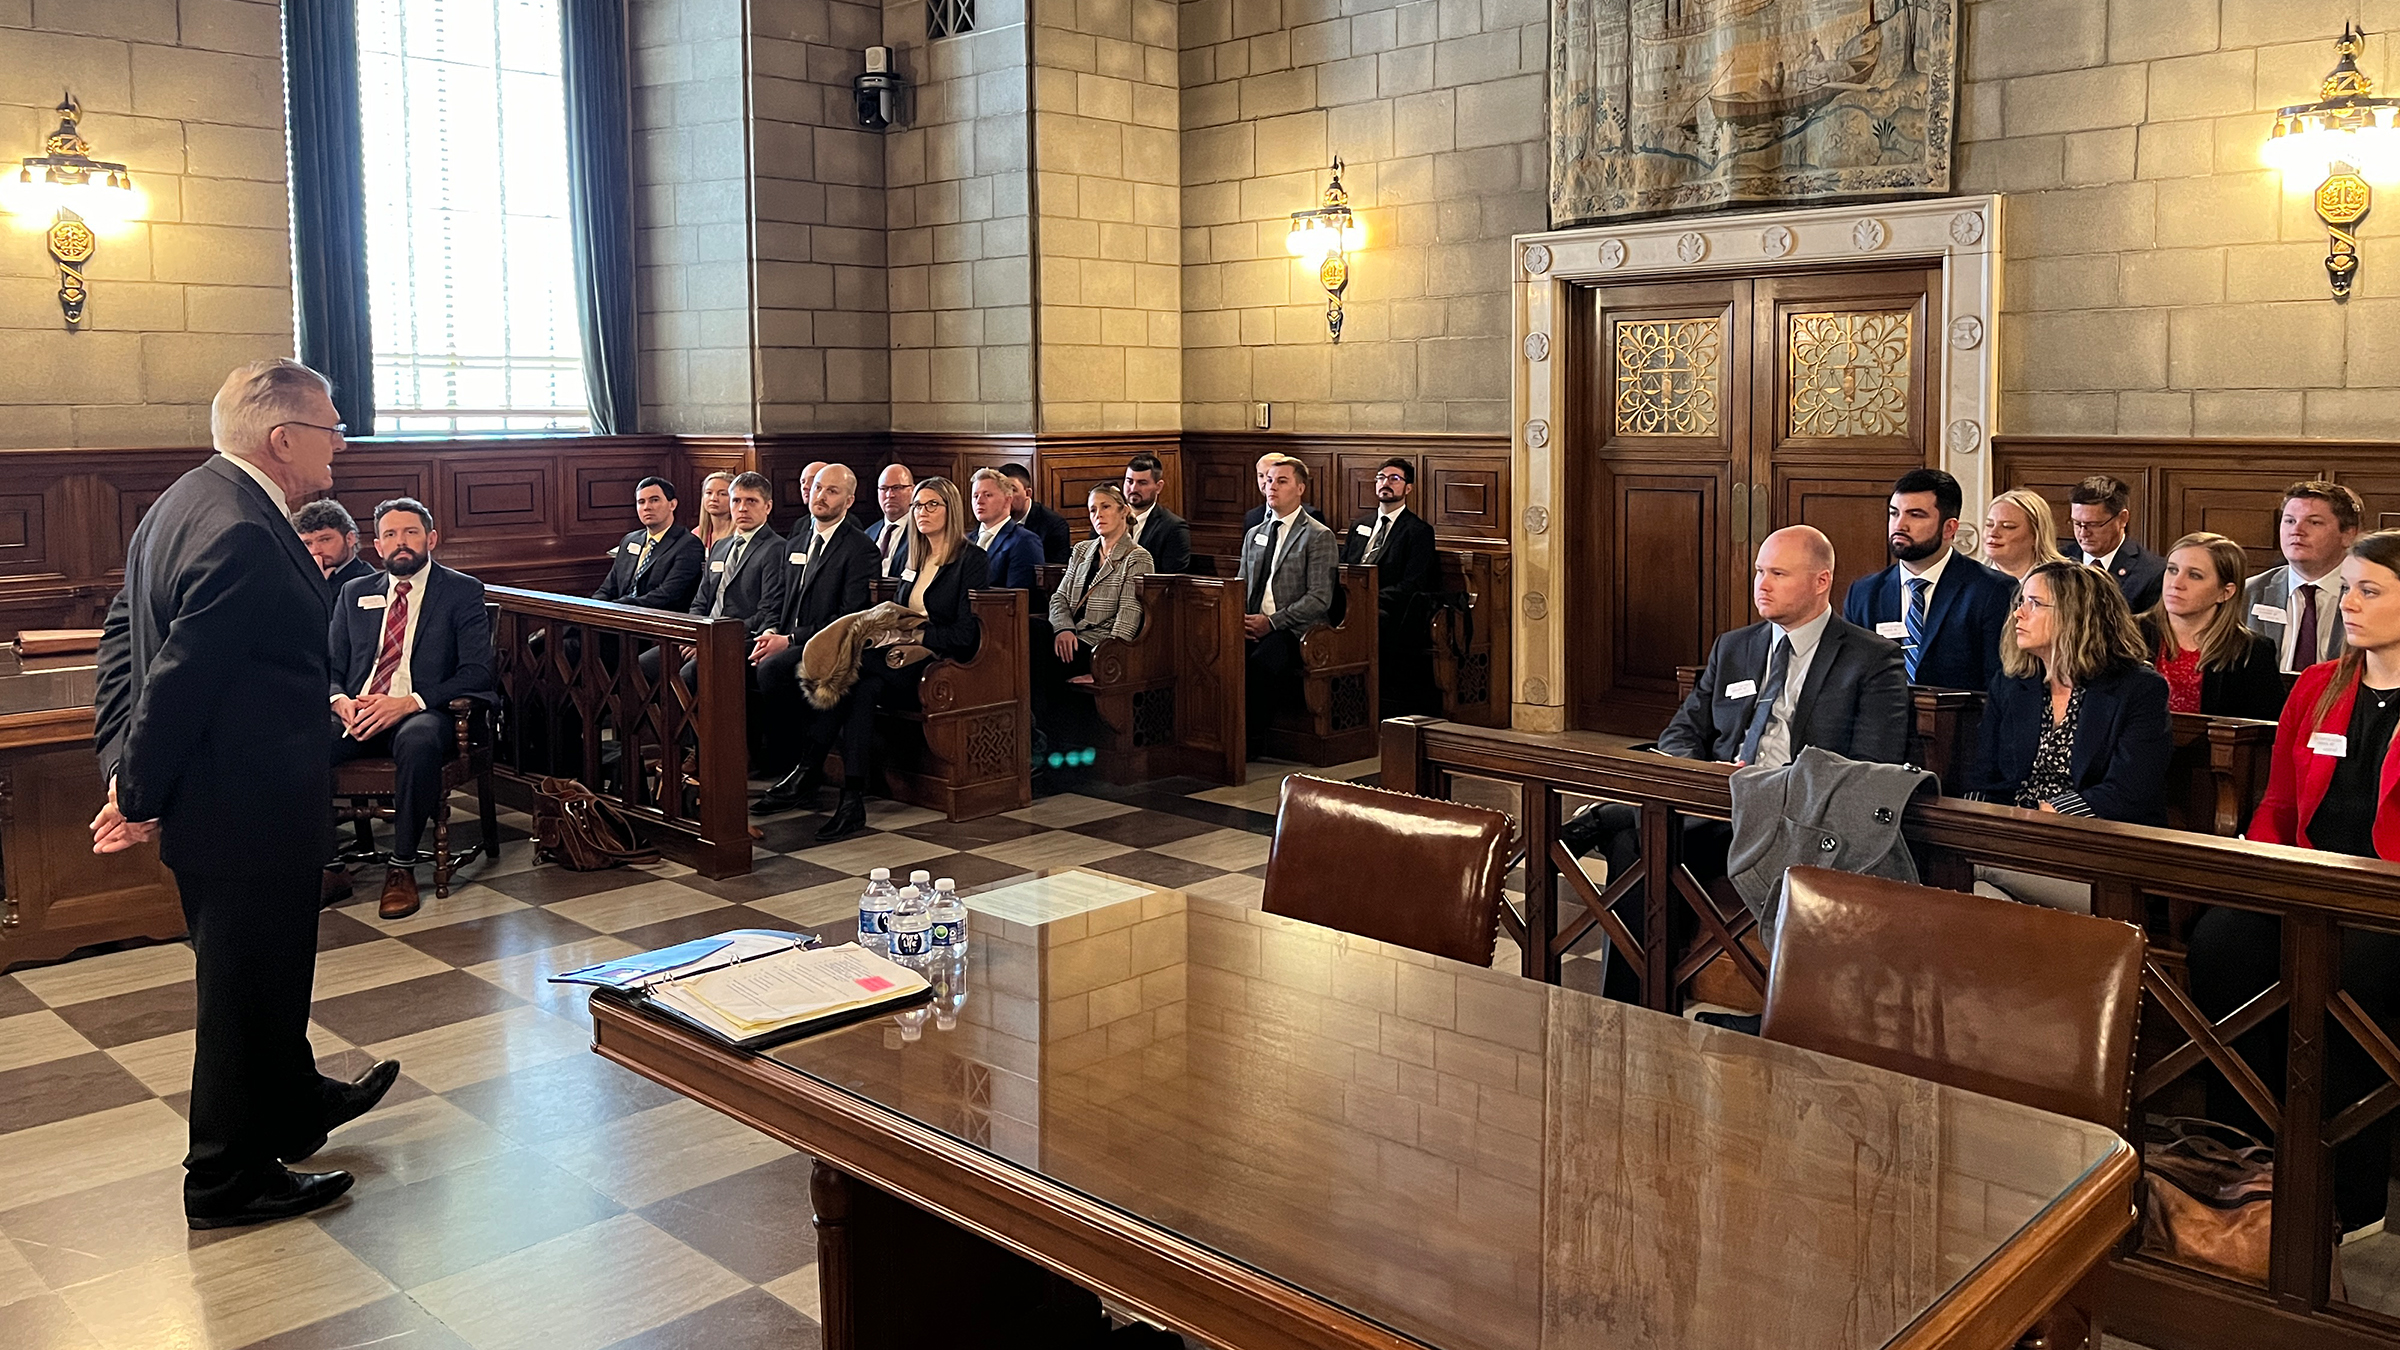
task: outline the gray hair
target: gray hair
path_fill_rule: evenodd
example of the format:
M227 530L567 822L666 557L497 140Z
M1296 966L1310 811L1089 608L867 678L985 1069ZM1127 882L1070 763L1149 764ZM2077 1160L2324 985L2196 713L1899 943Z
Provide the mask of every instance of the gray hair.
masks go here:
M311 501L301 506L293 515L294 531L303 536L325 530L331 530L352 535L357 534L357 523L340 501L330 498Z
M229 375L211 403L211 438L216 449L230 455L255 456L265 447L269 433L278 425L299 419L308 413L304 401L312 394L331 396L331 386L324 376L297 361L284 358L268 358L242 365Z

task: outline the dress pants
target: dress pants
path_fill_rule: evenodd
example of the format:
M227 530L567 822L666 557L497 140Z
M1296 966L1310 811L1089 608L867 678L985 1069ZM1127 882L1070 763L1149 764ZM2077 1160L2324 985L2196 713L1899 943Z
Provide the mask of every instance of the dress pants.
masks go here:
M195 954L197 1010L185 1188L186 1209L194 1214L222 1213L257 1195L281 1169L277 1154L321 1132L326 1110L342 1084L318 1074L307 1035L316 952L321 869L312 867L226 876L175 871Z
M810 740L815 718L822 715L808 704L799 687L799 672L804 644L797 641L752 665L750 679L757 693L751 704L756 743L767 768L778 774L807 762L803 745ZM824 752L820 750L816 762L821 763Z
M1421 630L1415 633L1413 644L1397 620L1387 619L1379 630L1378 650L1380 715L1385 718L1418 714L1441 716L1443 709L1434 676L1432 659Z
M1731 837L1730 824L1704 818L1677 816L1682 861L1704 885L1725 873ZM1640 862L1640 809L1625 803L1604 803L1594 808L1600 827L1600 848L1608 862L1610 879L1620 876ZM1641 1001L1640 975L1620 953L1610 952L1602 990L1606 996L1628 1002ZM1656 940L1647 931L1646 885L1634 887L1612 910L1629 932L1646 945ZM1668 901L1670 951L1681 951L1698 933L1699 917L1677 896Z
M1035 649L1032 669L1035 723L1054 747L1080 748L1097 743L1106 732L1105 722L1099 715L1093 696L1068 682L1075 677L1091 673L1092 648L1078 641L1074 658L1061 663L1053 647L1046 642Z
M336 764L355 759L389 757L395 765L394 858L415 859L425 827L442 801L442 765L455 753L456 722L447 711L430 709L409 714L389 729L362 742L336 734L333 757Z
M875 714L878 708L903 709L917 706L917 691L930 660L895 669L884 664L883 649L871 648L862 654L862 666L857 681L845 697L830 709L813 712L802 753L802 763L822 763L825 754L838 745L842 753L844 778L871 778Z
M1247 733L1251 758L1257 758L1267 730L1282 706L1297 701L1299 677L1304 669L1298 634L1280 628L1247 644L1245 677Z

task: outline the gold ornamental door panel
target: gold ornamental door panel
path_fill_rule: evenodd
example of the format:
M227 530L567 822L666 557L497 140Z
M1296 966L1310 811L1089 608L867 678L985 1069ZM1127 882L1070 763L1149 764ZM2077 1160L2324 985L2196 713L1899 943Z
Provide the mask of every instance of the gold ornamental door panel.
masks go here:
M1612 411L1615 436L1720 437L1724 421L1724 323L1720 317L1625 320L1614 324L1615 394Z
M1901 438L1907 436L1911 421L1911 368L1915 345L1914 312L1794 312L1785 316L1788 363L1786 435L1793 439Z

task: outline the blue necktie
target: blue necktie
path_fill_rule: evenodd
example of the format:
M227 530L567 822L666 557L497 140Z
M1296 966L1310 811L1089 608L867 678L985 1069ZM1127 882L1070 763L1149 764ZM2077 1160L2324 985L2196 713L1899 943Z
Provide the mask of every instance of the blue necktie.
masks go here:
M1904 657L1907 678L1910 683L1916 683L1918 669L1925 648L1928 606L1926 594L1930 584L1925 578L1910 578L1907 583L1910 595L1904 618L1906 634Z
M1763 734L1772 718L1774 709L1786 681L1791 646L1788 639L1778 633L1774 640L1765 681L1759 688L1749 724L1744 736L1739 758L1743 764L1755 764Z

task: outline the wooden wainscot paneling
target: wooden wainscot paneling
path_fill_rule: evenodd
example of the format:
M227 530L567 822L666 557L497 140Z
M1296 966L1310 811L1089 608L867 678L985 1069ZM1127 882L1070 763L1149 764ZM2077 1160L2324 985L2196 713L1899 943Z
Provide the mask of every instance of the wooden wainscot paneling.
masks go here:
M1324 510L1337 530L1373 506L1373 476L1380 463L1395 457L1409 460L1417 474L1410 506L1432 523L1441 542L1448 547L1507 548L1511 507L1509 445L1506 436L1407 434L1302 434L1259 432L1192 432L1183 434L1184 468L1196 553L1235 553L1242 519L1260 501L1255 474L1255 460L1270 452L1288 453L1308 465L1314 482L1309 501Z
M2267 570L2281 561L2276 528L2282 490L2294 481L2323 477L2352 487L2366 500L2365 528L2400 528L2400 443L2305 440L2001 436L1994 440L1994 482L1999 488L2030 487L2050 501L2063 536L2069 534L2067 492L2085 476L2110 473L2131 486L2132 534L2155 552L2190 531L2209 530L2226 535L2244 546L2253 572Z
M1128 460L1145 452L1160 459L1164 481L1160 500L1179 514L1181 476L1178 432L1045 435L1037 440L1035 467L1037 497L1067 518L1074 536L1080 539L1091 534L1086 512L1090 488L1102 483L1121 485Z
M54 449L0 450L0 638L26 627L98 627L121 583L124 546L142 512L179 476L211 453L201 448L160 449Z

